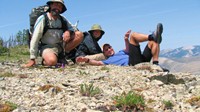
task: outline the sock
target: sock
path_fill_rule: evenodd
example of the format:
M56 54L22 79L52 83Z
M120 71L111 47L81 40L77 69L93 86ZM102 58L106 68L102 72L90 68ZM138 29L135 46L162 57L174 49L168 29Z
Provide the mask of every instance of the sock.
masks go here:
M159 62L157 61L153 61L153 64L158 65Z
M148 35L148 39L149 41L154 40L154 39L153 35Z

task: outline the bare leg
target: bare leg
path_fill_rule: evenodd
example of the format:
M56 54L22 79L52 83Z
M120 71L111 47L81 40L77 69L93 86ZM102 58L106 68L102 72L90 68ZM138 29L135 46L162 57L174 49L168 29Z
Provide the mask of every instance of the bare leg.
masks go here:
M65 47L65 51L70 51L74 49L76 47L82 42L83 38L83 33L79 31L76 31L74 35L72 37L72 39L71 39L67 42Z
M43 60L44 58L44 63L43 61L44 65L50 66L53 66L57 64L57 55L56 57L55 53L47 51L44 51L42 55Z
M148 48L152 50L151 51L150 53L152 54L152 60L154 61L157 61L158 62L159 55L160 49L160 45L154 41L153 40L151 41L148 40L149 36L149 35L139 33L133 32L130 37L130 44L134 45L135 46L139 46L140 42L143 42L148 41ZM147 59L148 61L150 57L151 59L151 57L148 56L150 55L146 56L146 58L149 58ZM136 54L135 52L134 55ZM136 55L135 57L137 57Z
M153 41L149 41L148 44L148 46L151 50L153 61L158 61L160 49L160 45L157 43Z
M133 32L130 36L130 43L136 46L138 46L140 42L148 41L148 35L135 32Z

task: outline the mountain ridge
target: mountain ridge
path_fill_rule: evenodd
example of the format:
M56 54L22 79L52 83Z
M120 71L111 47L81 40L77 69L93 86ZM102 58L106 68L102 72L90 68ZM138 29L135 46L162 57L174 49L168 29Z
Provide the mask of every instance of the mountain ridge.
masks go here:
M191 72L193 74L199 75L200 73L200 65L199 67L200 59L200 45L195 45L191 46L187 46L181 47L174 49L163 50L161 51L159 60L161 65L167 68L172 72Z
M178 58L189 57L200 56L200 45L194 45L190 46L185 46L173 49L169 49L161 50L160 55L160 57L173 58Z

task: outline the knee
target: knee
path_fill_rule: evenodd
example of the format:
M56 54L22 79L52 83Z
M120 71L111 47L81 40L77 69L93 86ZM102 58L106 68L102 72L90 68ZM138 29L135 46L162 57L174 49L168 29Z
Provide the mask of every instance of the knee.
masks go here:
M50 66L55 66L57 63L57 59L53 58L48 58L48 60L45 60L45 65Z
M148 45L150 49L151 47L151 49L154 48L159 48L159 44L154 41L148 41Z
M136 39L137 32L136 34L136 32L132 32L134 33L131 33L130 38L130 43L134 45L139 45L139 43Z
M79 43L83 41L84 36L82 32L78 31L76 31L75 34L75 40Z
M75 34L77 37L82 39L83 37L83 33L79 31L76 31Z
M132 32L130 36L130 38L135 38L136 32Z

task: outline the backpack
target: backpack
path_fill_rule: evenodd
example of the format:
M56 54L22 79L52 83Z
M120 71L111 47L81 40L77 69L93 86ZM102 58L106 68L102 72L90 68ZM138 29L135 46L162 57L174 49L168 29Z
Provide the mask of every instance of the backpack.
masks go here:
M46 13L49 8L49 6L47 5L43 5L45 6L40 6L32 9L31 13L29 14L30 26L30 32L32 35L34 28L34 26L36 21L39 16Z

